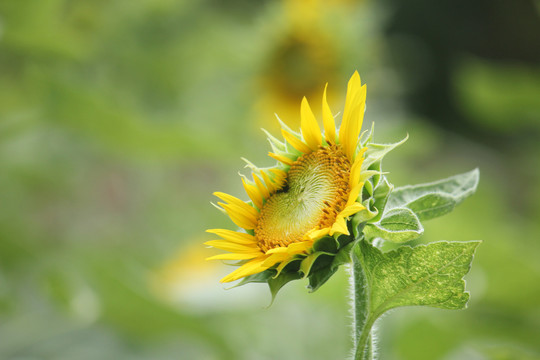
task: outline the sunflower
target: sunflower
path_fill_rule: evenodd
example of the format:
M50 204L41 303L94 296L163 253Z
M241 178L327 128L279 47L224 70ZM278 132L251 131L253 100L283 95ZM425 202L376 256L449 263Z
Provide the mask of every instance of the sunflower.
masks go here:
M267 133L273 151L268 155L278 161L276 167L261 169L246 160L252 171L252 180L242 175L243 186L251 201L245 201L220 191L213 194L222 200L215 205L227 215L242 230L214 229L206 230L222 239L209 241L204 244L230 252L210 257L207 259L237 260L240 267L223 278L220 282L229 282L263 273L269 275L258 279L277 278L285 268L299 279L301 273L306 277L313 269L315 261L321 255L336 255L339 249L352 240L349 224L350 217L366 208L362 203L362 189L367 178L373 174L362 166L364 161L366 148L361 145L359 139L364 115L366 95L366 85L361 85L360 77L356 71L349 81L341 125L337 131L334 116L327 103L326 86L322 98L323 134L305 96L300 104L301 133L294 132L280 120L284 143ZM329 238L335 243L334 250L316 245L327 242Z

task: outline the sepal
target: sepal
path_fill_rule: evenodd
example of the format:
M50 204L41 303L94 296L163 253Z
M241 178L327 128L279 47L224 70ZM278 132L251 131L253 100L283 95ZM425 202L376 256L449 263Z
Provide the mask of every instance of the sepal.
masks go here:
M354 237L359 239L361 229L359 230L360 224L364 224L370 222L377 222L382 215L389 197L394 187L393 185L388 182L386 176L380 175L377 180L378 180L375 186L373 185L374 177L365 182L363 192L363 199L362 203L365 208L353 216L351 220Z
M383 159L385 155L400 145L402 145L408 138L408 134L405 138L398 142L390 144L378 144L369 142L364 145L367 149L364 156L366 158L362 164L362 171L365 171L369 169L373 169L372 165L375 164ZM379 168L375 170L380 170Z
M324 265L312 272L309 277L309 281L308 288L309 292L313 292L320 288L323 284L327 282L331 277L338 269L342 265L350 263L351 259L350 254L352 248L355 242L350 242L345 246L341 248L335 256L324 259L326 263L322 264Z

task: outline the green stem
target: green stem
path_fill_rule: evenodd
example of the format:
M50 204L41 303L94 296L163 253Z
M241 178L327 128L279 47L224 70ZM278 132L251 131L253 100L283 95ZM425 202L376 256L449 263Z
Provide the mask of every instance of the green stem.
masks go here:
M353 264L352 265L352 295L354 302L354 329L355 355L354 360L370 360L374 359L374 354L372 334L371 329L375 320L369 316L369 295L370 289L365 274L363 260L360 255L358 258L353 250L352 255Z
M374 359L374 346L372 337L372 333L371 329L373 325L373 321L367 321L361 330L360 337L356 345L355 360L370 360Z

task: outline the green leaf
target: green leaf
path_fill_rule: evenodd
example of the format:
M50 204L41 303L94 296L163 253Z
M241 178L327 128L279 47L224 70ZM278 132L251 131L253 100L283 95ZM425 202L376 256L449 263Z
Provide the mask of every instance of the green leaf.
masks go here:
M350 254L352 248L356 242L351 242L342 248L338 252L333 258L331 264L330 264L312 272L309 276L309 282L308 286L309 292L314 292L327 281L329 280L332 275L336 272L341 265L345 264L350 263L351 259Z
M400 207L405 207L410 209L417 215L420 220L426 220L447 214L453 210L455 206L462 202L466 198L475 192L479 181L479 169L475 170L430 183L411 186L406 186L395 189L391 194L386 205L388 209Z
M271 292L272 298L272 304L280 289L286 284L291 281L296 280L302 278L302 274L298 272L286 272L282 271L278 277L274 278L269 278L267 281Z
M330 279L333 274L337 271L337 266L336 268L328 266L313 272L309 277L309 283L307 287L310 293L315 291L319 288Z
M342 265L347 264L351 262L351 250L355 244L357 242L351 242L346 245L340 249L340 251L336 254L332 263L332 267L337 268Z
M364 229L364 233L367 239L381 238L385 240L397 243L402 243L416 239L422 235L424 230L418 218L410 209L404 208L395 208L385 213L381 220L376 223L367 223Z
M339 244L338 240L333 237L334 236L325 236L320 239L316 240L313 245L313 251L318 252L336 253L337 252L339 248Z
M319 258L319 257L323 255L328 256L333 256L334 254L326 252L318 251L307 256L301 263L299 271L305 276L303 277L307 277L315 263Z
M373 321L385 312L393 308L408 306L422 305L448 309L465 309L470 294L465 291L465 282L462 277L469 272L475 250L481 241L459 242L437 242L412 248L407 246L400 247L396 250L385 253L365 241L361 241L358 246L354 248L352 253L363 265L367 282L370 317Z

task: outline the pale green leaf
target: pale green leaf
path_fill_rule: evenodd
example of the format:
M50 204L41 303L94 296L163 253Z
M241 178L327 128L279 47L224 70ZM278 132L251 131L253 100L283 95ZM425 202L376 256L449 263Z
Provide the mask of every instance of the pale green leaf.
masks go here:
M417 215L420 220L426 220L441 216L450 212L460 203L466 198L475 192L479 181L479 172L477 168L475 170L430 183L403 187L397 188L391 193L387 203L387 209L399 207L406 207L410 209Z
M364 233L367 239L381 238L385 240L397 243L402 243L416 239L422 235L424 230L418 218L410 209L404 208L397 208L386 212L380 221L376 223L368 223L364 228Z
M371 318L376 319L386 311L396 307L422 305L448 309L465 309L470 294L465 291L465 282L462 278L469 272L475 250L481 241L459 242L437 242L412 248L407 246L400 247L396 250L384 253L364 240L353 251L353 256L358 258L363 264L369 293L369 308Z

